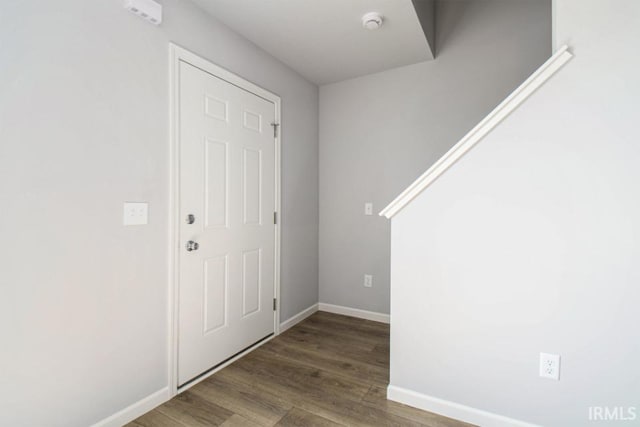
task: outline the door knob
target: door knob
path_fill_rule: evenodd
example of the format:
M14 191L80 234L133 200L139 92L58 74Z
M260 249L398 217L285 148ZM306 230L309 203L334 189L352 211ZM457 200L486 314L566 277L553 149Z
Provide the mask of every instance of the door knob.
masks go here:
M199 244L196 242L192 240L191 240L186 243L186 249L187 251L191 251L198 250L199 248Z
M189 224L193 224L195 221L195 216L192 214L188 214L186 218L186 223Z

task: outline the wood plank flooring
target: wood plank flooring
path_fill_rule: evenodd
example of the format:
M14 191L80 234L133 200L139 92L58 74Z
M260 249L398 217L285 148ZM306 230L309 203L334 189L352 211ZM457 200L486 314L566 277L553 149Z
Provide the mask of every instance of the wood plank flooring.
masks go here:
M389 373L389 326L385 324L322 312L318 312L229 366L129 424L132 427L261 426L403 426L460 427L471 425L386 400Z

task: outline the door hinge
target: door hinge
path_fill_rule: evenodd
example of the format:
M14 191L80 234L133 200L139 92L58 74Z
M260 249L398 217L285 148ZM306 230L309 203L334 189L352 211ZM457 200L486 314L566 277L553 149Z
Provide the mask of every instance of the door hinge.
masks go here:
M281 125L277 123L271 123L271 125L273 128L274 134L274 138L277 138L278 133L278 127Z
M277 300L275 297L273 300L273 311L276 311L277 309Z
M273 219L274 226L276 223L277 225L277 212L274 212Z

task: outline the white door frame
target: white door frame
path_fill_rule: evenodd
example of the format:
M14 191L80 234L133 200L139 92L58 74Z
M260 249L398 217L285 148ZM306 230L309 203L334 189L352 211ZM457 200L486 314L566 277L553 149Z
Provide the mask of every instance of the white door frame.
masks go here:
M280 255L281 209L280 198L281 166L281 101L280 97L185 49L170 42L169 47L170 69L170 154L169 241L169 256L170 264L168 282L168 328L169 334L168 347L168 373L170 397L174 396L179 392L196 384L267 340L246 350L232 359L178 390L178 321L179 299L179 251L183 248L179 238L179 230L181 218L179 218L180 179L179 97L180 85L179 66L181 61L188 63L223 80L274 103L275 107L275 121L278 126L275 136L275 204L278 219L275 228L275 258L274 297L277 301L274 317L274 336L279 335L280 293Z

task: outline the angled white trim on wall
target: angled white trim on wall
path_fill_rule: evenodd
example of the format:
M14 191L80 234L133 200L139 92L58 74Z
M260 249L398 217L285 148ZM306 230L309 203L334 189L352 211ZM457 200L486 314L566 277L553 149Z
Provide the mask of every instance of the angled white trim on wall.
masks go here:
M324 303L319 303L319 311L322 311L337 314L353 317L389 324L390 322L390 315L388 314L381 313L364 310L348 307Z
M280 323L280 333L281 333L294 326L313 314L317 312L319 304L317 303L299 312L299 313Z
M484 427L539 427L539 426L496 414L471 407L453 402L425 395L414 391L391 385L387 387L387 399L394 401L461 421Z
M540 67L523 83L484 119L468 133L442 157L386 207L378 215L391 218L400 211L488 134L503 120L534 92L559 70L563 65L571 59L573 55L568 50L568 46L564 45Z

